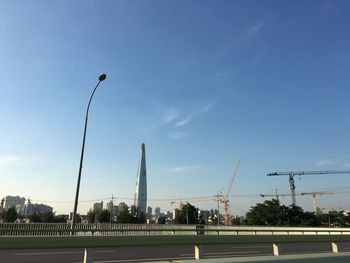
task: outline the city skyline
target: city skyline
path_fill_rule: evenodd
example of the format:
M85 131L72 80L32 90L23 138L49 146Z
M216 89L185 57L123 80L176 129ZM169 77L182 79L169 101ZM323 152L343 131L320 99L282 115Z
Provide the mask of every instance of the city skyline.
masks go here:
M350 36L348 32L350 2L341 0L299 1L282 2L276 1L186 1L166 2L154 0L148 1L108 1L101 5L94 1L24 2L15 0L1 4L0 53L3 62L0 66L0 121L2 129L0 140L0 196L19 195L54 207L58 214L68 213L73 210L85 108L90 94L100 74L105 72L108 77L95 95L90 109L83 169L80 188L78 213L85 213L95 201L107 200L114 194L117 203L124 201L131 205L134 199L135 179L139 157L138 147L143 141L147 146L147 182L148 206L170 209L172 201L188 201L200 208L216 208L216 201L209 199L222 190L227 190L237 160L243 159L232 188L230 202L231 213L242 215L258 202L264 201L259 194L290 193L287 177L268 177L267 173L276 171L345 170L350 168L349 135L350 129L348 100L349 96ZM295 177L296 192L330 191L336 194L318 197L318 205L323 208L341 207L348 208L349 175ZM312 196L297 196L297 205L312 212ZM283 204L291 204L290 196L280 199ZM189 201L198 197L209 197L206 201Z

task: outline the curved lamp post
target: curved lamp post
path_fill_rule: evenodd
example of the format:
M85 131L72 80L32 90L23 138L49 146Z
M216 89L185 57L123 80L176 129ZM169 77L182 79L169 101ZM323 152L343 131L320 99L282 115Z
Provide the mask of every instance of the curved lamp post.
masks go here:
M88 103L86 112L84 129L82 145L81 152L80 163L78 175L77 185L75 199L74 209L72 218L71 229L72 230L71 234L74 235L74 231L76 218L78 202L79 193L81 176L82 169L83 163L84 152L86 135L88 118L89 110L91 102L95 92L101 81L104 81L106 78L106 76L107 75L103 74L99 76L99 78L98 82L93 90Z

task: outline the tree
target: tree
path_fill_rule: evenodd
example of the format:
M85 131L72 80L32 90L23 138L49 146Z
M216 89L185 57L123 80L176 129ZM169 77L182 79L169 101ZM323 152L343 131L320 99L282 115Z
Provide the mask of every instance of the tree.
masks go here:
M266 200L263 204L259 203L256 206L252 207L246 215L245 223L249 225L256 225L279 226L321 226L321 219L314 214L309 212L304 212L302 208L294 205L290 206L281 206L279 200L275 199L270 200Z
M185 203L187 204L181 204L179 211L174 220L174 223L177 224L197 224L199 223L198 212L198 208L197 208L189 203Z
M95 223L96 214L95 209L94 211L91 207L87 214L88 223Z
M164 215L160 215L158 218L157 222L159 223L157 224L166 224L167 220L167 217Z
M125 223L138 224L142 224L146 222L146 218L144 214L136 209L136 207L132 206L129 212L129 206L127 206L123 208L123 210L118 213L117 218L117 223Z
M240 225L241 225L242 221L241 223L241 218L240 218L236 216L232 216L230 219L230 221L232 225L237 225L235 226Z
M3 215L4 221L5 222L15 222L18 216L17 212L15 207L11 207L6 211L5 211Z
M39 213L35 213L30 216L29 217L30 222L35 223L41 223L43 221L41 215Z
M42 222L45 223L55 223L56 221L55 214L53 212L49 211L41 215L42 219Z
M146 223L146 217L144 213L139 211L135 206L132 206L131 209L130 214L132 218L132 222L131 223L139 224L143 224Z
M55 217L55 222L58 223L66 223L67 221L66 217L63 215L59 215Z
M129 209L128 207L124 207L126 208L124 209L118 213L117 218L117 223L131 223L132 219L130 214Z
M99 223L108 223L110 220L110 211L108 209L104 209L100 211L97 215L97 219Z
M284 225L280 223L283 221L283 217L281 212L279 200L275 199L270 200L266 200L263 204L259 203L254 207L252 207L246 215L246 224L251 225L269 225L273 226Z
M77 223L81 223L82 222L82 218L81 218L80 214L76 214L75 222Z

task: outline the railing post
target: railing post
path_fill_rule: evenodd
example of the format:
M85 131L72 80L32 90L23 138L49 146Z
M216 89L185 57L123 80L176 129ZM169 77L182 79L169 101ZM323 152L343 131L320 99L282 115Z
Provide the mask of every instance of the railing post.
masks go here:
M275 256L279 256L279 248L278 243L273 243L273 255Z
M338 253L338 247L337 243L333 242L332 243L332 252L334 253Z
M93 248L85 248L84 257L84 261L82 262L87 263L93 263Z
M195 258L196 260L203 259L204 257L204 250L203 245L195 245Z

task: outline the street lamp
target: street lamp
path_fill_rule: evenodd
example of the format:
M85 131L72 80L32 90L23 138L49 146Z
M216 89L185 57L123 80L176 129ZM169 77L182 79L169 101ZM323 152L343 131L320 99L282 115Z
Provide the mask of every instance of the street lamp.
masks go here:
M78 175L77 186L76 191L74 208L71 225L71 230L72 230L71 234L74 235L74 232L76 217L78 202L81 174L82 170L84 153L85 143L86 134L88 118L89 110L91 102L95 92L101 81L104 81L106 78L106 74L103 74L99 76L99 78L98 82L93 90L88 103L86 112L84 129L82 145L81 152L80 163Z

